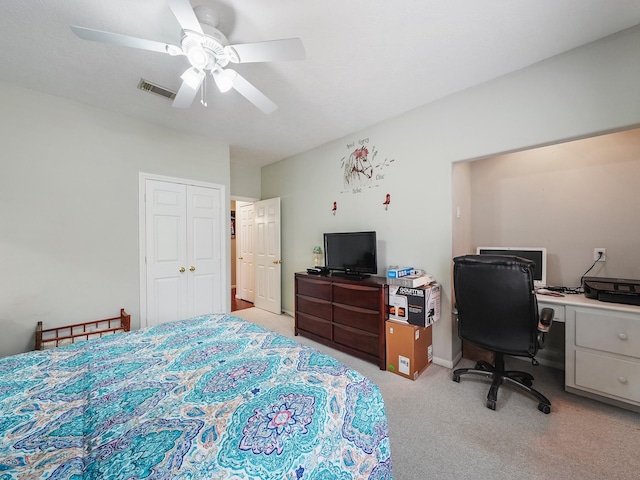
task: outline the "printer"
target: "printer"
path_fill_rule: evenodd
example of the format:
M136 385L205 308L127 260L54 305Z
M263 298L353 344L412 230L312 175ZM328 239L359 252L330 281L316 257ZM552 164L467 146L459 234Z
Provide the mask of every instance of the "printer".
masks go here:
M635 305L640 305L640 280L597 277L584 277L583 284L585 297L595 299L605 302L619 303Z

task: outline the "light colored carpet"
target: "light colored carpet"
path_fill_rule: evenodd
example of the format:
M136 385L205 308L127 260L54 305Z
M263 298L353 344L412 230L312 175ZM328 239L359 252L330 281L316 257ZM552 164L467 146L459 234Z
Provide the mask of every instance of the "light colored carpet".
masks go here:
M395 480L451 479L538 480L547 479L578 480L628 480L640 478L640 414L564 392L562 371L542 366L533 367L528 361L507 360L507 368L528 371L535 376L534 387L550 399L553 410L548 416L537 410L537 402L514 388L500 387L496 412L484 407L489 383L480 377L462 377L460 384L451 381L451 370L433 364L415 381L381 370L375 365L293 334L294 319L287 315L276 315L254 307L233 314L329 354L371 379L378 385L384 397L388 420L394 476ZM472 362L464 359L457 367L472 366Z

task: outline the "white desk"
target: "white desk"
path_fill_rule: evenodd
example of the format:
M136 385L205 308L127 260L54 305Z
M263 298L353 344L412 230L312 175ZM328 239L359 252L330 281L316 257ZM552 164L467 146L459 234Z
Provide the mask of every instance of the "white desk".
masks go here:
M539 308L549 307L554 309L554 322L565 323L564 344L565 390L633 410L640 411L640 306L602 302L579 295L569 294L559 297L538 294ZM540 351L540 363L555 364L558 360L558 349L551 344L549 354L544 355L545 349ZM554 338L553 325L549 337Z

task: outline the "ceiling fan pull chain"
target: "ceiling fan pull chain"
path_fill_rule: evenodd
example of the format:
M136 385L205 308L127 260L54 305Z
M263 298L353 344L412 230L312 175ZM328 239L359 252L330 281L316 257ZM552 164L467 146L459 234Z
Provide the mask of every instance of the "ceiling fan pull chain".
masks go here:
M206 73L202 83L200 91L201 91L201 104L205 107L207 107L206 96L207 74L206 76Z

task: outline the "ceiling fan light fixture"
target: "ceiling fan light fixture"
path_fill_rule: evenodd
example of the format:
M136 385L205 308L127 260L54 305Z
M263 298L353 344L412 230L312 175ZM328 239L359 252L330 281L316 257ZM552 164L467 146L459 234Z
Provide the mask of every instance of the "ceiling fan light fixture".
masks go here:
M71 30L81 39L95 41L167 54L173 56L186 56L191 66L181 75L182 83L178 91L165 96L174 96L172 106L176 108L185 108L191 105L197 93L200 92L202 104L206 104L206 75L211 73L220 91L225 92L232 88L264 113L269 114L278 109L274 103L240 74L225 67L230 63L251 63L293 60L301 60L305 58L304 46L299 38L294 38L248 43L230 45L225 35L218 29L219 17L213 8L205 6L192 6L190 0L167 0L168 6L183 31L179 46L167 43L76 26L71 26Z
M219 90L223 93L229 91L233 87L234 81L238 74L234 70L226 69L228 70L217 69L212 72L212 75Z
M199 87L205 74L201 71L194 67L191 67L184 72L181 76L181 79L190 87L195 90Z
M204 49L199 46L194 46L187 51L187 56L190 64L194 67L198 69L204 69L208 62L209 61L208 56Z

